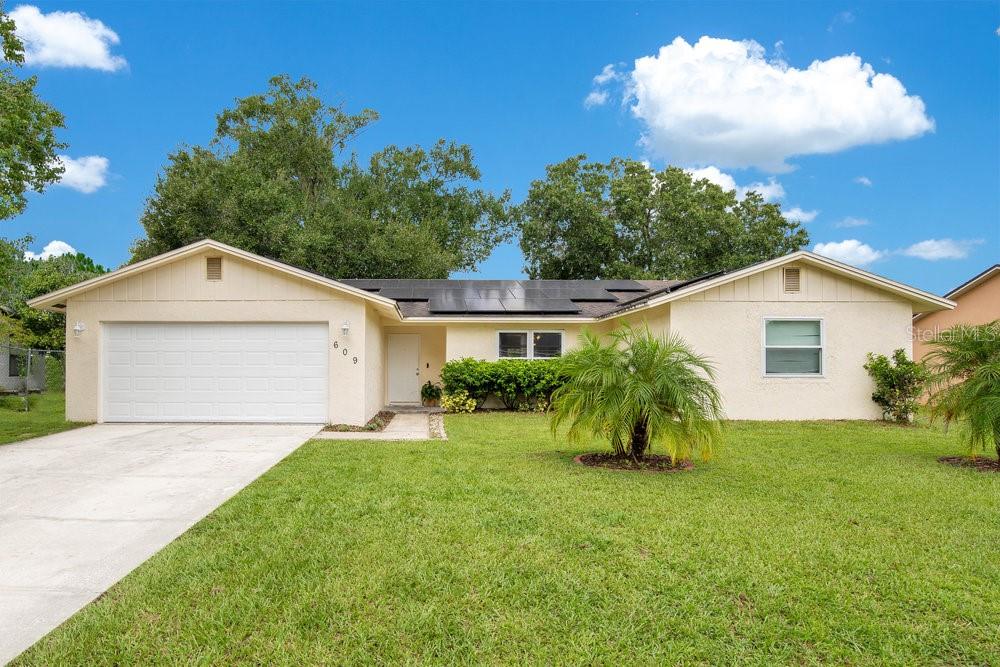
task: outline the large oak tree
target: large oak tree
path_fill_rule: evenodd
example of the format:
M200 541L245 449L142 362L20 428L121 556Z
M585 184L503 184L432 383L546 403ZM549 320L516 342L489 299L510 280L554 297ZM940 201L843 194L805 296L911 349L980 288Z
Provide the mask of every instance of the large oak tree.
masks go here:
M509 192L496 196L476 186L481 176L468 146L442 140L430 148L390 146L372 155L365 165L346 151L354 138L378 117L372 110L352 115L317 98L313 81L274 77L265 93L244 98L218 116L216 135L208 146L184 148L172 154L141 219L147 235L133 245L133 262L208 237L332 277L446 278L451 271L474 269L510 231Z
M736 194L706 180L695 181L685 170L673 166L659 172L638 161L616 158L607 163L588 162L583 154L549 166L544 179L533 181L526 199L516 210L521 230L521 246L526 259L526 271L532 279L626 279L689 278L709 272L738 268L796 251L808 244L808 234L799 224L783 217L779 205L765 202L761 195L752 191L739 200Z

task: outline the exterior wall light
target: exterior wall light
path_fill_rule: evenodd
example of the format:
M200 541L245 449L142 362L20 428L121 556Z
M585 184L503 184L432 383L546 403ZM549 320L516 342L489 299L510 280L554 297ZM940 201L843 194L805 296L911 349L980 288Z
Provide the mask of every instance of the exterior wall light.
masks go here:
M72 331L73 331L75 337L80 337L86 329L85 324L81 321L77 321L73 327Z
M345 320L341 326L341 329L344 336L348 336L350 329L350 325L349 321Z

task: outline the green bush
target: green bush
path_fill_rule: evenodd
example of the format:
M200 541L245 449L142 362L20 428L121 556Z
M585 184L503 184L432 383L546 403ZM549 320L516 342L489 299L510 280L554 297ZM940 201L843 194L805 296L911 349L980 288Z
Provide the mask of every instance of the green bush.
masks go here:
M477 408L477 401L473 398L464 390L458 390L453 393L444 393L441 399L441 406L447 413L471 413Z
M543 360L503 359L496 361L484 361L471 358L464 358L444 364L441 374L445 392L451 394L462 390L476 401L477 407L481 407L490 395L496 396L508 409L527 410L545 410L553 392L565 382L559 359Z
M924 366L909 359L903 349L898 349L893 352L891 360L884 355L869 353L864 368L875 382L875 389L871 399L882 408L883 418L893 420L900 423L908 423L918 408L917 400L924 391L929 375Z
M49 391L63 391L65 387L65 363L63 359L55 355L50 354L45 357L45 388Z

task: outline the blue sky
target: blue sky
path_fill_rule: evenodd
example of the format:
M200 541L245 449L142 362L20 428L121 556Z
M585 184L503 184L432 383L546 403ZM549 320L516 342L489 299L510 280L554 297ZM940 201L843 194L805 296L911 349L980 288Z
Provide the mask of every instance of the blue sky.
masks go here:
M548 164L581 152L601 161L617 155L688 167L737 187L761 183L786 210L799 209L814 244L827 253L933 292L946 292L1000 257L1000 3L625 3L407 4L41 2L8 4L29 42L29 72L39 75L39 93L67 116L66 155L73 160L66 184L31 198L26 214L2 224L4 237L32 234L36 253L53 240L62 241L112 267L127 260L129 244L142 233L138 218L168 153L184 143L203 144L212 136L215 114L241 96L261 91L272 74L307 75L319 83L321 96L355 110L370 106L382 117L354 146L361 157L388 144L430 144L442 136L472 145L489 190L509 188L519 200ZM480 270L482 278L522 276L521 252L513 245L499 248Z

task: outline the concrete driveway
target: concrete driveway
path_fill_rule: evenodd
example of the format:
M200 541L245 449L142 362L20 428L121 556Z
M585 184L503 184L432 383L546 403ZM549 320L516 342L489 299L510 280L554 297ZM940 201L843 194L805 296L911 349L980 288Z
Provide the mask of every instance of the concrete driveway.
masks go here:
M314 435L320 427L312 425L101 424L0 447L0 665L12 659Z

